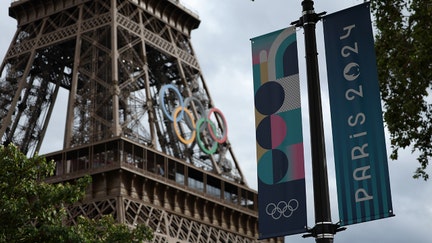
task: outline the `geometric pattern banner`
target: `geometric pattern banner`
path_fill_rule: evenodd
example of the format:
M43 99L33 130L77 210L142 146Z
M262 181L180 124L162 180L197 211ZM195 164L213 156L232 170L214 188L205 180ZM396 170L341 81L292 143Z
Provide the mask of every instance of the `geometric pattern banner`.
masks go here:
M252 43L252 50L255 108L256 139L258 178L259 233L261 239L301 233L306 231L307 226L303 141L298 62L297 47L295 27L290 27L251 39Z
M369 2L327 16L323 18L328 80L329 89L336 176L338 195L339 216L341 225L348 225L393 216L387 157L377 71L373 37L370 15Z

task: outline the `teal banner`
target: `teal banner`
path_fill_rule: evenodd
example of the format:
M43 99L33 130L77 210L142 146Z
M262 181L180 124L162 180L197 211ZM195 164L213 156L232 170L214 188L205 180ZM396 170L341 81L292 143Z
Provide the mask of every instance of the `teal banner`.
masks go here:
M255 108L256 134L257 161L258 175L259 235L260 239L290 235L304 232L307 230L305 177L300 92L297 46L295 26L260 36L252 39L252 50Z
M323 17L324 33L331 115L338 197L339 215L341 225L349 225L393 216L386 149L382 114L373 37L371 23L369 2Z

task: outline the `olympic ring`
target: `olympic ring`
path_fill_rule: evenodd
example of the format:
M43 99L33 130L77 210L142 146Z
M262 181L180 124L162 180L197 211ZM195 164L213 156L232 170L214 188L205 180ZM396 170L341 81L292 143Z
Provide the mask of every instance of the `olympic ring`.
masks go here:
M293 212L297 210L299 206L299 202L295 199L291 199L288 203L284 201L277 202L277 206L275 203L269 203L266 207L266 211L267 215L272 216L272 218L276 220L282 217L288 218L292 216Z
M198 113L202 116L207 113L204 107L198 98L194 97L187 97L184 102L184 107L187 108L188 108L190 103L191 103L192 101L195 106ZM186 117L185 122L186 120L186 123L190 129L195 129L195 126L192 126L192 123L190 119L187 119L190 117Z
M161 102L162 108L163 113L166 115L169 120L173 122L174 120L172 115L167 112L165 102L164 96L165 92L169 89L171 89L175 92L180 103L180 107L184 107L183 97L181 95L178 89L172 84L167 84L163 86L162 86L160 91L159 94L159 98ZM181 120L183 117L183 110L182 110L179 117L178 118L177 122Z
M225 118L220 110L216 108L212 108L208 113L207 119L208 118L209 120L211 115L213 112L216 116L216 113L219 114L223 121L224 127L225 128L223 132L222 138L220 139L214 134L213 129L210 129L210 123L208 124L209 132L212 138L219 143L223 143L227 140L227 136L228 128Z
M187 145L192 144L196 138L198 145L202 151L208 154L212 154L216 152L218 145L224 143L227 139L228 129L226 120L222 112L216 108L212 108L207 112L200 100L195 97L187 97L183 102L183 97L175 85L171 84L167 84L162 86L159 93L159 97L163 113L173 124L174 131L181 142ZM171 89L176 95L179 101L179 106L177 106L171 114L167 109L165 102L164 95L168 89ZM187 126L193 131L191 135L188 139L181 136L179 123L183 118ZM212 122L210 118L212 114L217 115L221 118L223 122L222 134L219 138L217 135L218 130L214 122ZM211 147L207 148L202 138L202 133L207 128L210 137L213 141ZM200 115L200 117L195 118L189 107L190 103L194 103L193 104ZM186 116L182 115L186 112ZM198 119L196 123L194 119Z
M211 124L212 129L210 130L216 130L214 123L213 123L207 118L200 118L197 123L196 130L198 134L197 137L198 144L203 151L208 154L213 154L216 150L218 145L219 144L215 141L210 149L207 149L201 139L199 131L200 127L203 122L205 122L209 123L209 125Z
M195 138L196 134L196 132L197 131L193 130L191 137L187 140L182 137L179 131L178 127L177 116L180 111L183 110L185 111L188 117L189 117L193 127L195 127L195 123L194 121L192 112L189 111L191 110L183 109L181 108L183 107L178 107L174 110L173 119L173 123L175 132L180 141L185 144L191 144Z

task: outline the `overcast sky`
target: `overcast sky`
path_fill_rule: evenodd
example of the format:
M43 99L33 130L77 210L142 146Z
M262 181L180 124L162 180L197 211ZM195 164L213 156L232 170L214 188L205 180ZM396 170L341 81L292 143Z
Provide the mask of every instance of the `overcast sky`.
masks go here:
M217 0L181 0L184 4L199 14L201 21L200 27L192 33L192 42L215 105L225 114L229 128L229 138L239 163L250 187L257 189L255 146L255 133L250 38L287 27L293 21L297 20L301 14L301 1L285 0ZM347 230L336 235L335 242L363 243L368 242L390 243L399 242L425 243L431 242L432 218L432 182L411 179L417 163L414 155L409 150L401 152L398 162L389 160L389 165L394 212L396 217L349 226ZM327 83L322 34L322 23L318 23L317 30L321 82L328 168L333 222L338 222L337 204L330 122L329 117ZM297 34L298 38L300 77L302 97L303 128L308 204L308 225L314 227L314 221L310 153L307 95L303 38L303 29L298 29ZM16 30L16 22L8 16L9 0L3 0L0 4L0 54L3 58ZM364 2L359 0L333 0L331 1L315 1L315 11L331 13ZM304 239L299 235L286 237L286 242L298 243L315 242L312 238Z

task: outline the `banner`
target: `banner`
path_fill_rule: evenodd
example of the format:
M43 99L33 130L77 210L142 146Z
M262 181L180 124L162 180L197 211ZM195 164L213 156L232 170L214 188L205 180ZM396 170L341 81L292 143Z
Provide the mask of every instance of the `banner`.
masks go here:
M259 234L260 239L301 233L306 231L306 201L303 142L301 112L297 47L295 27L291 27L252 39L253 74L255 101L256 138L258 178Z
M324 32L331 114L338 197L339 215L341 225L348 225L393 216L384 131L374 46L370 15L369 2L323 17Z

